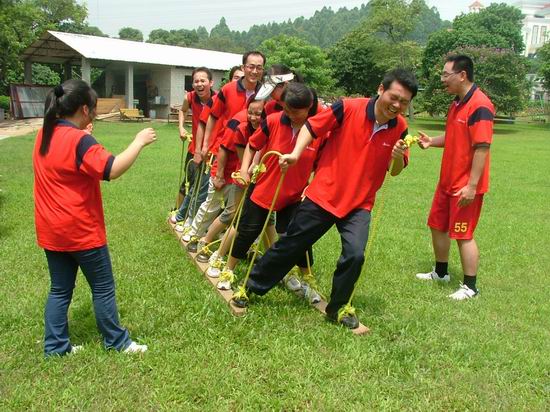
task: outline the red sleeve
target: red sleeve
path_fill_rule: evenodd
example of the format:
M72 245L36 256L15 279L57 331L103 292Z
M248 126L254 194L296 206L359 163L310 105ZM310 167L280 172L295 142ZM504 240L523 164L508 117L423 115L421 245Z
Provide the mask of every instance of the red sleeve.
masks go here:
M493 121L494 115L492 110L488 107L480 106L468 117L468 128L471 139L472 146L488 146L492 143L493 135Z
M218 119L219 118L223 115L226 109L226 99L224 94L224 90L226 90L227 85L220 90L213 101L213 104L211 110L211 114Z
M77 146L77 165L80 172L98 180L109 180L112 166L114 160L114 156L102 146L90 135L85 135L80 140Z
M306 121L305 125L314 138L326 135L331 131L339 127L343 121L344 105L342 99L332 105L329 110L323 110L311 117Z
M235 146L246 147L247 143L248 143L248 139L246 136L246 132L248 127L248 123L241 123L237 129L234 135L234 144Z
M252 149L256 151L260 151L266 145L269 138L269 133L270 133L268 125L267 119L262 121L260 125L252 135L249 139L248 143Z

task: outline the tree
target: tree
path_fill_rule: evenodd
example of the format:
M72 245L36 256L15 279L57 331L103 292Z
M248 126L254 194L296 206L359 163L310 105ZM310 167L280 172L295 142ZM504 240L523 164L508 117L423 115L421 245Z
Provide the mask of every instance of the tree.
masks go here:
M301 39L284 35L280 35L273 38L263 41L259 48L267 57L267 61L268 65L275 64L284 64L303 75L305 80L308 85L316 89L319 94L329 94L334 92L335 84L326 54L318 47L312 45Z
M375 93L385 72L396 67L408 68L414 71L419 67L421 59L421 48L419 44L409 39L422 10L427 7L423 0L414 0L408 4L405 0L372 0L369 4L370 12L364 22L356 29L345 36L329 52L334 73L340 85L350 94L371 95Z
M141 42L143 41L143 34L140 30L130 27L125 27L120 29L118 33L120 39L131 40Z
M539 63L539 67L538 72L542 78L543 84L544 89L550 92L550 41L537 50L536 57Z
M452 29L444 29L434 33L430 36L422 57L422 82L425 89L418 100L430 114L445 113L450 98L442 89L440 77L445 56L454 53L465 53L474 59L476 80L490 96L499 112L511 114L521 109L526 102L526 92L529 88L525 78L527 70L526 61L520 54L524 47L521 32L522 17L519 9L503 4L492 4L480 12L458 16L453 22Z

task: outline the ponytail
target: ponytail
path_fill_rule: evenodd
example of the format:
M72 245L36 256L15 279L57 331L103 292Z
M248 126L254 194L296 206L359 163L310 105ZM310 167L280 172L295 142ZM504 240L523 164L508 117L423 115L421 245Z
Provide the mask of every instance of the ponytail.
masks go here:
M80 107L86 105L90 111L95 109L97 102L97 94L85 81L72 79L65 82L61 85L58 85L48 93L45 103L44 118L42 132L42 138L40 148L40 155L45 156L48 152L55 127L58 119L73 115L78 111Z
M312 106L311 107L308 113L308 118L315 115L317 113L318 109L318 104L319 104L318 100L318 96L316 90L313 88L309 88L313 96Z

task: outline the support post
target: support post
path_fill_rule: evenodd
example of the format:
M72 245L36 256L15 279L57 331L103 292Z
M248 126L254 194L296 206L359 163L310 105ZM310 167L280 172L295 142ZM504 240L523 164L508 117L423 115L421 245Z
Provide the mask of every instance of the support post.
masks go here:
M87 58L83 57L82 58L82 66L81 64L82 80L83 80L89 84L91 84L91 67L90 62Z
M125 74L125 87L126 103L128 108L134 108L133 104L134 96L134 77L133 64L128 62Z

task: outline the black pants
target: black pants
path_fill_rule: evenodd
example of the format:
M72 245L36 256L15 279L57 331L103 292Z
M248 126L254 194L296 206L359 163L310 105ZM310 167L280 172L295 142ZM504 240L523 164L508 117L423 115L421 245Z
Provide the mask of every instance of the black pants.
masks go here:
M243 212L239 225L237 234L231 255L235 258L242 259L246 258L248 250L255 240L260 234L268 214L269 210L262 207L253 202L249 197L245 201ZM276 232L281 235L285 233L300 203L299 202L290 205L276 212ZM301 256L297 259L296 264L300 267L307 268L307 259L304 251ZM306 249L309 254L310 264L313 265L313 260L312 247Z
M348 302L361 271L364 260L364 253L368 238L370 218L370 211L362 209L355 209L343 218L338 218L306 198L299 206L294 217L289 226L286 234L281 237L266 253L257 263L252 270L246 286L251 291L259 295L263 295L279 282L296 263L305 252L335 224L341 237L342 251L334 272L330 301L326 309L327 313L334 314L344 305Z

